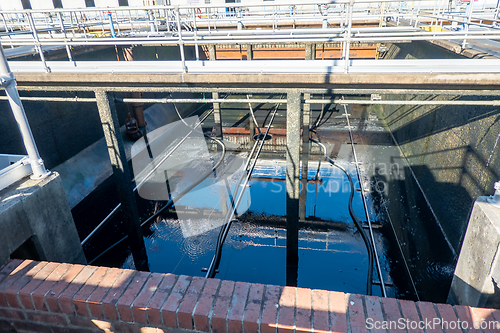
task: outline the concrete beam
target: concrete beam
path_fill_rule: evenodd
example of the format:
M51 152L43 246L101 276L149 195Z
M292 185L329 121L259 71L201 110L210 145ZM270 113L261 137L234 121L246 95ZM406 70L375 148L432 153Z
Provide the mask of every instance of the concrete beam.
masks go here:
M297 286L298 250L299 218L299 186L300 150L301 108L301 93L297 90L290 90L287 95L287 107L286 124L287 130L286 141L287 145L286 158L286 204L287 226L287 253L286 257L287 265L287 275L286 284L290 286Z
M426 73L404 74L358 74L352 73L348 75L340 74L264 74L260 73L244 74L240 73L222 74L211 73L210 75L204 74L148 74L126 73L18 73L16 75L19 89L28 86L33 89L45 90L56 85L61 87L68 86L78 90L93 90L97 87L110 86L116 88L122 86L163 86L167 85L176 86L184 86L188 84L218 88L228 87L232 88L240 86L247 88L257 87L262 88L275 88L278 83L281 88L295 88L299 86L312 88L316 87L324 89L347 88L361 89L365 88L388 89L433 89L442 90L444 86L448 89L477 89L495 90L500 89L500 75L493 73L467 73L455 74L451 73L431 74Z
M128 229L129 242L135 265L137 270L145 271L149 271L149 266L136 203L132 185L130 170L124 148L123 139L121 135L119 123L114 101L110 93L102 90L96 90L95 94L105 138L116 184L121 204L122 214Z
M447 303L479 307L500 308L500 208L495 206L488 202L488 197L479 197L475 203L471 214L452 282Z

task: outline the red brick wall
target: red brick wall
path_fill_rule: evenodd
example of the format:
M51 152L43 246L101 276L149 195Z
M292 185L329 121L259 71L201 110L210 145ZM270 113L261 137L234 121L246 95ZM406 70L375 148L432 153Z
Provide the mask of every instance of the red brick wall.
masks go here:
M0 270L0 332L199 332L366 332L365 318L377 320L397 320L404 317L413 320L440 318L450 321L458 319L472 321L483 318L487 320L500 320L500 311L456 306L371 297L330 291L245 283L167 274L149 273L113 268L43 262L12 260ZM373 330L370 332L385 332L385 330ZM427 332L444 332L439 330Z

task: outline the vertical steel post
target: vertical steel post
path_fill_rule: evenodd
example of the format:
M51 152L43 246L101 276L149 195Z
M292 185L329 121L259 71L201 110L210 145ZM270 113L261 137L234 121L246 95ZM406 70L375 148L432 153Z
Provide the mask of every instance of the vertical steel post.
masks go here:
M325 29L328 27L328 8L326 5L323 9L323 15L322 28Z
M214 115L215 129L215 134L217 138L222 139L223 137L222 127L221 114L220 107L220 103L213 102ZM218 99L219 97L219 93L217 92L213 92L212 94L212 98L214 99Z
M468 7L467 22L465 27L465 31L466 31L465 37L462 43L462 48L463 50L466 46L467 42L467 33L469 30L469 25L471 21L471 17L473 12L474 1L470 1L467 6Z
M10 42L11 49L12 48L14 48L13 44L12 46L11 34L9 33L9 29L3 13L0 13L1 16L4 24L4 28L9 38Z
M107 14L109 21L110 27L110 31L112 38L116 38L117 37L115 32L113 20L112 15L113 14L109 11Z
M71 63L72 61L75 67L76 67L76 62L73 61L72 54L69 46L66 41L67 37L67 36L64 25L63 18L61 12L57 12L60 23L62 33L63 33L65 41L65 46L68 58Z
M41 60L43 64L45 71L49 73L51 69L47 66L46 62L41 45L39 41L38 35L37 33L35 24L30 11L28 9L27 12L27 16L28 20L35 44L35 46L38 50L40 57Z
M193 18L194 30L195 48L195 56L197 61L199 61L199 47L197 41L197 28L196 15L194 7L193 9Z
M419 1L418 6L417 12L415 20L414 28L418 28L419 18L421 3L423 1Z
M300 220L304 221L306 217L307 186L308 166L310 147L309 132L310 124L311 106L309 103L305 103L303 109L302 136L302 152L301 156L302 166L301 179L300 200ZM311 98L310 94L306 93L304 95L304 99L307 100Z
M344 71L347 74L349 71L349 63L350 43L351 39L352 23L353 10L354 4L354 0L350 0L348 8L349 12L348 17L348 25L346 34L345 38L344 57L345 64Z
M16 80L10 69L1 44L0 45L0 74L1 86L5 88L5 91L14 116L22 137L24 145L28 154L31 166L33 172L32 179L40 179L44 178L50 174L50 171L46 170L44 163L40 156L35 142L17 89Z
M242 14L241 7L236 9L238 11L237 16L238 21L237 22L237 30L242 30Z
M185 74L186 72L185 59L184 48L184 44L182 38L182 28L180 20L180 13L179 6L176 6L175 8L176 12L176 16L178 32L179 44L181 58L182 66L182 70Z
M100 117L111 163L123 214L123 218L127 226L131 250L135 265L137 270L145 271L149 271L148 260L141 228L139 218L137 207L131 180L131 175L126 156L114 101L109 92L102 90L96 90L95 94Z
M301 124L300 120L301 112L301 93L297 90L292 90L287 93L286 140L286 203L287 225L287 252L286 256L287 272L286 284L292 286L297 286L298 250L299 222L299 187L300 179L299 175L300 163L300 132Z
M494 20L498 20L500 11L500 0L497 0L497 2L495 8L494 16ZM498 26L498 23L496 22L491 23L495 26Z

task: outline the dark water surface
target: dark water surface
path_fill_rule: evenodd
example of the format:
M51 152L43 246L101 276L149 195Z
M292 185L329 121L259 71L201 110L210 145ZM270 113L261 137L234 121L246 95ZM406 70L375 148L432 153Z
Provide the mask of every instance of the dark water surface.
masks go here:
M445 300L453 272L450 254L406 163L390 134L376 115L367 111L363 106L350 110L355 146L361 169L363 186L368 189L367 202L371 222L375 225L374 236L388 295L402 298L441 301ZM313 144L308 169L306 220L300 222L299 243L298 286L365 294L368 260L365 246L348 213L349 185L344 173L324 162L317 164L321 157L317 146ZM268 143L252 175L259 180L251 180L241 204L248 207L232 225L223 249L217 278L241 281L286 285L285 168L283 142L276 134ZM198 196L177 204L154 223L143 229L151 272L167 272L197 276L204 276L202 269L210 265L221 225L211 225L221 209L208 207L210 200L219 200L219 194L214 192L204 201L200 199L208 185L203 183L195 189ZM329 156L350 172L358 188L357 177L344 108L326 114L314 137L325 144ZM82 238L117 204L112 181L108 181L100 190L80 204L73 212ZM117 215L85 248L89 260L94 258L122 236L121 216ZM134 264L125 241L99 258L94 264L132 268ZM250 119L245 109L240 106L223 110L224 127L248 128ZM359 190L355 192L353 204L355 213L362 222L367 223ZM137 198L140 212L144 219L154 211L156 203ZM266 120L273 106L256 107L256 120L261 124ZM281 107L273 129L285 128L285 108ZM202 217L195 221L177 218L190 210ZM381 295L380 286L373 284L373 295ZM236 142L242 138L229 135L224 139ZM376 283L380 280L374 266L373 279ZM318 110L313 110L313 120L319 115ZM209 119L203 129L212 127Z

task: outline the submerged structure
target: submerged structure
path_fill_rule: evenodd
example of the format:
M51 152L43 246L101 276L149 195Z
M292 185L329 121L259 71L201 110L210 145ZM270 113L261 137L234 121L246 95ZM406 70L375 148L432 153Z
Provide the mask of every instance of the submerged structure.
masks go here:
M498 89L500 66L498 58L499 10L498 3L340 1L333 3L134 4L120 1L107 7L95 0L78 5L55 1L41 8L24 1L0 6L3 25L0 70L6 95L0 103L6 113L0 138L2 169L0 176L0 265L0 323L13 330L70 329L182 329L194 331L371 331L388 328L383 323L413 321L437 320L445 332L443 322L487 323L486 329L498 329L499 311L480 308L500 308L498 252L500 221Z

